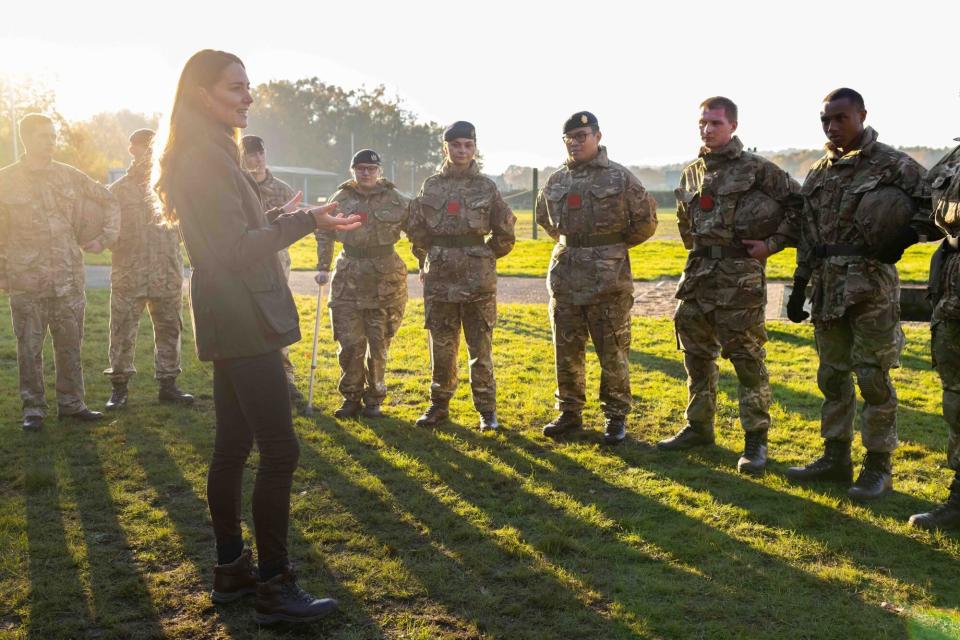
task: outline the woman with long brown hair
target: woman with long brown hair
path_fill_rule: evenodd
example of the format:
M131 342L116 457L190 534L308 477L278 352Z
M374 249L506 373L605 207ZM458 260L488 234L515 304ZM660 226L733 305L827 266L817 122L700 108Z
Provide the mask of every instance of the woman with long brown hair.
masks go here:
M358 228L360 217L334 218L335 204L309 209L296 209L296 198L287 203L272 223L267 223L256 184L240 165L239 130L247 126L247 112L253 101L244 65L235 54L202 49L189 59L181 74L164 143L161 135L156 191L168 222L177 222L192 265L191 298L198 358L212 362L216 429L213 457L208 475L207 496L216 539L217 555L212 596L214 603L228 602L256 592L256 619L259 624L312 621L337 609L333 599L316 599L298 586L287 554L290 490L299 455L280 349L300 339L298 313L276 253L313 231ZM244 548L240 523L241 487L244 464L255 441L261 455L253 495L253 518L260 574L254 568L251 551Z

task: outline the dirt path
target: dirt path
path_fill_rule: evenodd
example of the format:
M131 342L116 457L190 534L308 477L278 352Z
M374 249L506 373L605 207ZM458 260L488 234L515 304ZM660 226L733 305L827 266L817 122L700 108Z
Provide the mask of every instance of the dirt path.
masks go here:
M633 311L636 316L657 317L671 317L676 306L674 295L677 283L675 278L647 282L635 282L634 287L635 301ZM549 301L544 278L514 277L500 277L498 284L498 300L504 303L526 303L545 304ZM784 283L772 282L768 284L768 300L766 315L767 319L782 318ZM313 272L303 271L294 271L291 275L291 288L294 293L302 295L316 295L316 285L313 279ZM86 266L87 288L108 288L110 268L105 266ZM422 298L422 287L416 275L411 273L408 277L408 289L410 298Z

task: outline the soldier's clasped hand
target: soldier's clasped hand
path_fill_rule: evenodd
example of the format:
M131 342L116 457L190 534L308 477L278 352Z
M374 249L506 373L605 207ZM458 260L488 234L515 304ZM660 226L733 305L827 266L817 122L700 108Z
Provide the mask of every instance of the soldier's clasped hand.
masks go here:
M760 260L764 260L772 254L765 240L752 240L744 239L740 241L746 248L748 255L752 258Z

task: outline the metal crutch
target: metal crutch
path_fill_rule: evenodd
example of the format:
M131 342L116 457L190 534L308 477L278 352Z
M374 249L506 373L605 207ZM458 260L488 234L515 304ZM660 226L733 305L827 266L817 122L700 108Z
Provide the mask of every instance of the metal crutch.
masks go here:
M308 416L313 416L313 402L315 375L317 367L318 347L318 339L320 324L321 311L322 307L324 290L327 285L320 285L318 289L312 351L310 376L307 405L304 412Z

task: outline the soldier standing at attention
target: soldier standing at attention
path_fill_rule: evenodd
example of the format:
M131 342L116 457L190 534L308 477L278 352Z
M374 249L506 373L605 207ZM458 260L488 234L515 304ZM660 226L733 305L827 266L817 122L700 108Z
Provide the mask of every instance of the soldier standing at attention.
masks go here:
M791 320L798 323L808 316L803 307L807 282L812 280L812 317L819 361L817 381L824 398L821 413L821 430L825 450L821 457L803 467L789 468L786 476L794 482L824 480L849 484L853 477L851 451L857 402L852 376L855 372L864 405L860 420L861 437L867 452L860 474L848 493L852 499L876 499L892 491L891 455L898 443L896 424L897 396L888 371L897 366L905 338L900 325L899 280L895 264L905 248L919 239L910 222L929 217L929 210L922 215L925 170L906 154L878 141L877 131L863 124L867 114L861 94L849 88L840 88L825 96L820 117L828 141L825 155L813 165L802 187L804 205L800 220L802 232L788 314Z
M960 529L960 239L960 146L956 146L927 173L927 182L930 187L934 222L948 235L931 260L929 290L934 307L931 323L933 361L942 383L942 415L948 427L947 466L955 472L947 501L930 512L912 515L910 525L926 529Z
M407 299L407 268L393 248L407 224L409 215L409 199L401 195L392 183L382 177L380 153L369 149L356 152L351 164L353 178L340 185L329 201L338 203L340 211L346 215L357 213L364 224L354 231L329 233L317 232L318 248L318 266L317 283L323 285L329 281L335 239L343 244L333 275L329 302L334 338L337 342L341 375L338 389L345 401L333 414L338 418L353 418L359 414L373 418L382 417L381 405L386 396L385 369L388 348L401 323Z
M412 205L408 232L411 239L413 252L421 263L421 276L424 286L425 325L428 330L432 360L431 405L417 421L418 426L437 426L447 419L449 401L457 386L457 358L461 328L466 339L474 404L480 415L480 431L497 430L496 389L492 356L492 337L497 315L496 300L496 260L511 252L515 242L515 217L492 180L482 175L476 159L476 130L469 122L457 121L444 131L444 161L439 172L426 180Z
M42 350L47 331L52 335L56 362L56 385L59 416L88 421L102 419L102 413L89 410L85 404L81 357L85 305L83 251L100 253L116 240L120 225L119 205L108 190L71 166L52 160L57 137L52 119L40 114L27 114L20 121L17 129L27 154L22 159L0 171L0 290L9 293L13 326L17 341L20 390L24 415L23 430L34 431L41 429L46 408L43 375ZM81 230L89 231L91 221L97 222L91 238L82 237Z
M536 221L556 242L548 272L549 306L556 363L558 417L543 428L544 436L557 437L583 427L581 414L585 401L585 349L588 336L592 339L601 365L600 400L605 419L605 443L616 444L625 438L625 419L632 406L628 362L633 285L628 249L645 241L654 234L657 224L655 199L626 168L609 160L596 117L583 110L572 115L563 126L563 138L568 154L565 166L552 174L536 200Z
M291 186L274 176L267 167L264 142L260 136L246 135L241 138L244 167L256 181L265 213L278 211L292 200L298 202L303 192L295 192ZM298 408L304 408L305 398L296 386L295 368L289 357L289 347L285 347L280 350L284 369L286 374L291 403ZM289 250L286 246L278 253L285 278L289 282L291 263ZM271 213L268 217L276 217Z
M772 162L746 150L735 134L738 124L738 107L726 97L711 97L700 104L699 130L703 144L698 159L684 169L676 194L678 227L686 249L691 250L676 295L680 299L675 316L676 331L688 377L688 401L685 426L676 435L658 443L660 450L680 450L713 443L719 372L716 361L720 355L732 361L737 375L740 421L745 433L745 447L737 467L743 473L762 474L766 466L771 394L764 349L767 338L764 324L766 297L765 261L750 257L747 246L765 243L772 253L795 241L784 209L790 196L799 201L799 184Z
M149 185L152 159L151 146L156 132L149 129L139 129L129 136L129 152L133 159L127 174L108 187L119 201L121 212L120 236L112 250L109 367L104 373L110 377L113 389L105 408L112 410L126 406L128 397L128 381L136 371L133 360L141 315L147 307L154 327L155 351L155 374L159 384L159 402L191 404L195 398L177 388L176 379L180 372L181 348L183 264L178 230L162 224Z

